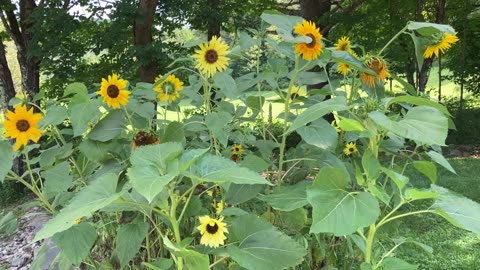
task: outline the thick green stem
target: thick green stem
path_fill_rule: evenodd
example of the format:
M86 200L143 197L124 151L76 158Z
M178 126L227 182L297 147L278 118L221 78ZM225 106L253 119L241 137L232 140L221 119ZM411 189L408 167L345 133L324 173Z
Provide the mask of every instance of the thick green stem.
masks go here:
M176 218L176 210L179 202L176 193L175 195L172 189L173 188L169 188L169 193L171 201L170 216L170 220L174 234L176 244L181 242L181 237L178 222ZM177 256L177 269L179 270L183 270L183 258L179 256L178 258Z
M408 25L408 24L403 28L394 36L392 38L379 52L378 55L381 55L384 50L397 38L403 33L404 33L406 29L407 31Z
M43 204L52 215L54 213L54 209L48 201L38 189L34 183L30 184L22 178L12 171L8 172L10 173L11 177L23 184L26 187L34 193L37 197Z
M375 237L376 229L377 229L374 224L370 225L370 226L366 242L366 246L365 261L367 263L371 263L371 257L373 249L373 245Z

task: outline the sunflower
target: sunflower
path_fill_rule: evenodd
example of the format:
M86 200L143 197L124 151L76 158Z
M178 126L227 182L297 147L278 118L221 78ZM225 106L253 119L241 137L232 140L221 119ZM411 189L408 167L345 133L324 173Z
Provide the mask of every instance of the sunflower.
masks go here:
M166 79L162 81L154 87L154 91L158 92L157 98L161 101L173 102L175 100L180 96L178 92L184 89L183 85L184 83L178 79L175 75L171 74ZM163 76L158 76L155 80L155 82L161 81L162 77Z
M360 75L361 79L364 83L370 87L372 87L375 85L375 81L383 82L386 78L390 76L390 74L387 70L387 66L384 60L378 57L368 57L368 59L366 63L367 66L377 74L375 75L374 75L362 72Z
M335 50L340 51L345 51L351 53L352 53L352 51L350 41L348 37L346 36L344 36L340 38L335 45Z
M38 142L42 134L42 131L38 129L38 122L42 119L42 115L38 113L33 113L33 108L27 111L27 107L24 105L14 105L14 112L7 110L6 116L7 120L3 121L3 125L6 131L5 137L9 137L17 140L13 148L16 151L20 149L23 146L27 145L29 140L34 142Z
M119 79L117 74L113 73L113 74L108 76L108 79L102 78L101 89L98 91L96 93L102 96L104 101L111 107L119 109L121 105L127 105L129 98L130 92L126 88L128 83L127 80Z
M339 64L338 62L338 66L337 68L338 72L342 74L345 77L349 73L351 69L349 65L345 63L341 62Z
M154 145L159 144L159 139L154 135L147 133L149 132L143 131L139 131L135 136L132 142L132 150L134 150L139 147L141 146L150 145Z
M331 123L331 127L332 125L335 129L337 133L341 132L341 130L339 126L337 125L336 120L333 120Z
M214 202L214 205L217 216L218 215L224 210L225 203L223 201L222 199L222 201L215 204Z
M210 218L209 216L203 216L199 218L200 224L197 228L202 236L200 242L201 244L209 246L213 248L219 247L219 246L224 244L224 240L226 240L225 233L228 233L228 229L226 227L226 223L222 222L224 217L217 219Z
M217 71L221 72L227 69L229 58L225 56L229 53L229 48L227 44L219 37L214 36L208 43L201 44L199 49L195 51L196 53L192 56L198 61L195 67L199 69L201 73L205 74L209 77L212 77Z
M348 156L353 154L354 153L358 152L358 150L356 146L355 142L350 142L348 143L347 143L344 149L344 153Z
M243 149L242 145L238 144L234 144L231 148L232 152L235 154L237 154L241 156L243 153Z
M298 23L294 28L295 32L300 35L310 37L311 41L308 43L297 43L295 46L295 53L300 55L301 53L303 59L308 61L312 60L317 59L322 51L323 44L321 42L321 38L323 37L320 33L320 29L316 27L315 23L303 20L302 24Z
M301 96L306 96L306 90L305 86L298 87L294 85L293 84L290 95L290 99L293 100Z
M434 39L435 43L434 43L427 47L427 48L424 53L424 58L430 58L434 56L439 56L440 52L443 53L459 40L459 38L455 35L454 35L447 33L441 33L443 34L439 37L435 37L434 35Z

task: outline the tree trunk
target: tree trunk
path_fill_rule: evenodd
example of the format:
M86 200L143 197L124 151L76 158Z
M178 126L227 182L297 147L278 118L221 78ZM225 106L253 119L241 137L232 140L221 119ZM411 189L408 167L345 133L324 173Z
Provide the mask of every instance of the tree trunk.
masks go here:
M302 17L306 19L307 20L313 21L317 20L323 15L329 12L330 12L332 4L330 0L300 0L300 8Z
M220 0L208 0L207 3L209 8L212 12L208 17L207 26L208 38L209 42L214 36L220 37L221 26L221 22L219 18L223 17L222 16L218 11L219 11Z
M23 44L21 52L19 49L17 56L19 61L21 71L22 79L22 85L23 89L28 95L30 99L34 97L39 91L39 82L40 64L40 60L34 57L28 55L28 51L29 45L32 40L33 36L32 30L33 23L30 17L33 11L36 7L35 0L20 0L20 25Z
M156 0L140 0L138 8L140 15L135 21L134 26L134 45L140 48L152 45L153 39L152 34L152 30L157 2ZM142 64L141 65L138 70L139 78L140 76L141 81L146 82L153 83L157 75L157 62L153 56L148 59L139 59Z

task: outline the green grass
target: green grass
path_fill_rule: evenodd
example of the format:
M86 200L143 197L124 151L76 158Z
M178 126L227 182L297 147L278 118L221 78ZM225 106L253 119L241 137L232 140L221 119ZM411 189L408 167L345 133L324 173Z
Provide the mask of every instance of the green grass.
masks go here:
M395 255L411 263L419 265L419 269L438 270L463 269L468 270L480 269L480 236L470 232L455 227L441 218L433 215L423 215L410 217L403 219L396 224L398 237L402 237L411 238L428 245L433 248L433 255L430 255L418 247L412 244L407 244L397 249ZM480 159L452 159L450 162L459 175L455 175L445 170L439 170L439 176L438 185L448 188L469 198L480 203ZM411 178L412 184L418 187L427 187L429 184L429 180L417 174ZM429 206L431 202L427 201L423 201L410 205L408 210L423 209Z

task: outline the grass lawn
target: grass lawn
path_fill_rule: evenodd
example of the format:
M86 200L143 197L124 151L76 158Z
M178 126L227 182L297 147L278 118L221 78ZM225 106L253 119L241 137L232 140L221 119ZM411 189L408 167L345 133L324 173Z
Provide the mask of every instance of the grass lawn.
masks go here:
M424 216L410 217L406 218L397 223L398 237L402 237L411 238L417 241L428 245L433 248L433 256L429 254L413 244L407 244L401 247L397 250L395 255L411 263L419 265L419 269L438 270L462 269L469 270L480 269L480 236L455 227L441 218L433 215L422 215ZM455 175L445 170L440 170L437 184L450 189L480 203L480 159L470 159L455 159L449 160L459 175ZM416 186L421 187L427 187L429 183L428 179L419 176L411 179L412 183ZM413 209L423 209L429 206L429 202L419 202L410 206Z

